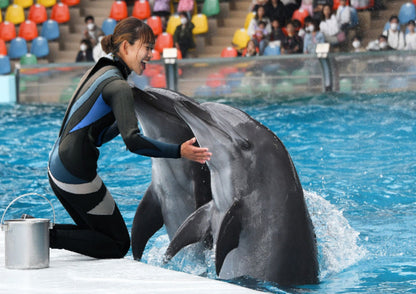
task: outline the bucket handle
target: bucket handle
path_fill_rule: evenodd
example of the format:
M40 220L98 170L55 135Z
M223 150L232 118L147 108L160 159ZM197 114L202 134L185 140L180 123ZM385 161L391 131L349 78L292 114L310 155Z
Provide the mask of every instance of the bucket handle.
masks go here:
M55 223L56 218L55 217L55 211L53 206L49 199L44 196L40 194L34 193L26 193L28 194L24 194L17 197L12 201L9 204L6 208L3 214L1 219L0 224L3 228L4 224L4 218L7 211L11 206L12 204L21 198L28 196L38 196L44 198L50 205L52 209L53 215L53 221L50 225L50 229L52 229Z

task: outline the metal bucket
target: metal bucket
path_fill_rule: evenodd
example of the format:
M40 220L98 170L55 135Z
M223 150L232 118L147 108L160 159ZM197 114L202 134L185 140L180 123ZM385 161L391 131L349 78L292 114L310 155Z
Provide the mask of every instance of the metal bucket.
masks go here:
M49 231L53 226L55 222L55 212L52 203L44 196L34 193L28 193L15 198L7 207L4 212L0 222L2 231L5 231L5 266L10 269L37 269L49 267ZM38 218L25 218L8 220L4 221L4 217L7 211L14 202L21 198L30 195L34 195L42 197L49 203L52 208L53 214L53 223L50 223L50 219Z

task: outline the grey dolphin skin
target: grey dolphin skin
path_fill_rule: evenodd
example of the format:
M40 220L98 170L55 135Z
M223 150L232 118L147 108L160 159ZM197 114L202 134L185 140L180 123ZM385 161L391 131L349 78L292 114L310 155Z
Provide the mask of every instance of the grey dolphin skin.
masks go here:
M177 229L192 212L212 199L210 187L210 174L207 166L187 160L181 159L152 158L152 181L138 207L132 225L132 250L134 259L140 259L150 237L165 224L168 235L172 238ZM168 143L181 143L194 137L193 133L175 111L174 104L178 101L185 99L192 100L169 90L148 88L145 92L133 87L133 92L135 99L135 111L140 123L143 133L148 137Z
M216 270L220 278L227 279L245 276L278 283L280 285L297 285L318 283L319 267L317 257L317 248L314 230L305 202L302 187L292 160L284 145L274 133L242 111L226 105L217 103L198 104L191 101L178 101L175 107L178 113L189 126L201 145L208 148L212 154L211 160L207 163L211 174L212 201L201 207L188 217L175 234L166 252L165 258L169 261L181 248L204 238L207 234L212 234L215 247Z

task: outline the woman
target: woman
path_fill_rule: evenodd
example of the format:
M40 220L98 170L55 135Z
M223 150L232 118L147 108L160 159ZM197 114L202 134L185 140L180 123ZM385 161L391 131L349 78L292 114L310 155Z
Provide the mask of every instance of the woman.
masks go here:
M322 11L322 19L319 26L320 26L320 30L324 35L326 43L327 42L333 44L337 44L345 40L345 35L344 33L340 31L340 28L337 20L335 15L332 13L332 9L330 5L324 5ZM341 37L341 32L343 35L343 37Z
M319 21L315 19L311 19L311 22L305 29L307 32L304 39L304 45L303 52L306 54L313 54L315 53L317 44L321 43L325 43L325 38L323 34L319 31Z
M61 248L97 258L122 258L129 250L130 240L127 228L114 200L96 171L99 154L98 147L112 139L120 133L128 149L134 153L147 156L177 158L182 157L202 163L209 159L210 154L207 149L193 146L195 138L180 145L162 143L143 136L139 132L137 119L134 112L133 94L126 80L132 70L139 75L144 71L147 62L151 59L154 42L154 36L150 27L134 17L123 19L115 28L114 33L103 38L102 43L103 50L110 55L100 59L83 77L68 106L58 138L50 154L48 170L50 184L54 192L76 224L56 224L50 232L50 248Z
M264 32L265 36L260 43L256 44L259 47L260 51L260 55L262 55L266 46L267 46L271 29L270 21L265 15L265 9L263 6L259 6L256 13L256 16L251 20L247 29L247 32L250 37L254 35L258 29L259 27L260 22L264 22L265 24Z

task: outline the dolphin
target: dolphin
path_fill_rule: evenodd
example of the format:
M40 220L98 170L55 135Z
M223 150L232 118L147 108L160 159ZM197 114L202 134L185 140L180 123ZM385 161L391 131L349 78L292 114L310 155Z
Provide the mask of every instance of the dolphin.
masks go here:
M199 104L189 101L181 101L176 103L175 109L192 130L200 144L209 148L213 155L207 164L211 175L212 200L191 214L177 231L165 253L165 261L170 260L181 248L203 239L207 234L212 234L215 247L215 260L217 275L223 279L229 279L246 276L283 285L297 285L318 283L319 267L317 257L317 248L314 230L304 198L303 190L294 165L288 152L282 142L273 132L241 110L222 104L210 102Z
M146 244L152 235L161 228L164 224L170 239L187 217L199 207L212 199L210 184L210 174L206 164L202 164L183 159L152 158L152 180L137 209L133 222L131 235L132 243L132 251L134 259L141 259ZM135 102L134 108L144 135L168 143L181 143L194 137L192 131L179 116L174 109L175 102L181 100L190 100L192 99L166 89L147 88L144 92L137 88L132 88Z

